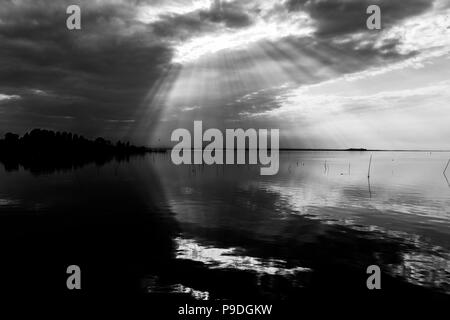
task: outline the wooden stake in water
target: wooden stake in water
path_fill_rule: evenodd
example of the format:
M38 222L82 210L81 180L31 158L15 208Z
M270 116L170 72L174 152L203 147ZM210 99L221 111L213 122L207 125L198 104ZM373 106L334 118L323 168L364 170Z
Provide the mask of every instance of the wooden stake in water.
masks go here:
M443 172L444 176L445 174L447 169L450 163L450 159L449 159L445 168Z
M368 174L368 178L370 178L371 165L372 159L372 154L370 157L369 163Z

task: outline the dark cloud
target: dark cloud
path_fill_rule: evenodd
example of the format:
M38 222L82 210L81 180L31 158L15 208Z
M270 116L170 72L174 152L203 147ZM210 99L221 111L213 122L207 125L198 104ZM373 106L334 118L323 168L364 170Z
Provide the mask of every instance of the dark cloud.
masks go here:
M247 27L253 23L253 18L246 9L243 2L238 1L234 2L223 2L217 1L207 9L201 9L184 14L167 14L162 16L160 20L152 23L153 30L158 36L173 39L186 40L193 37L227 28L236 29Z
M286 3L287 8L292 12L303 10L309 13L316 23L317 35L328 37L362 31L367 31L366 24L367 16L366 11L369 6L374 4L380 6L382 17L382 22L383 28L387 28L391 26L405 18L420 14L432 7L434 0L411 0L407 1L403 0L288 0Z
M2 1L0 32L1 49L0 54L0 93L21 95L21 99L7 105L11 114L21 113L24 117L42 115L42 122L35 118L35 126L47 123L49 117L72 117L79 120L81 130L89 127L94 131L99 130L98 119L133 117L144 97L169 66L172 58L172 49L148 31L149 27L132 19L134 15L132 6L124 4L113 5L106 2L94 6L84 1L80 3L82 10L82 31L69 31L66 27L66 9L69 2L33 1L16 4L12 1ZM48 94L45 95L34 93L36 89Z
M98 119L129 119L136 115L145 97L170 68L173 52L171 41L187 40L191 37L223 28L239 28L251 24L251 17L244 12L237 2L214 5L207 10L199 10L185 14L161 16L159 21L147 24L138 21L136 17L138 13L137 4L142 5L147 1L47 1L43 0L25 1L1 0L0 22L0 93L21 95L21 99L8 104L8 113L33 118L35 126L48 125L48 117L70 117L80 122L80 129L88 129L92 133L102 127ZM82 31L69 31L66 27L66 7L76 3L82 8ZM46 92L46 96L33 93L36 89ZM148 4L157 5L156 1L148 1Z
M222 2L216 0L209 10L204 10L200 11L200 16L205 19L213 22L217 22L222 23L227 27L236 28L245 27L251 24L253 21L252 17L246 12L245 7L242 6L242 2L237 1L235 2Z
M207 33L208 32L219 30L220 25L213 22L205 17L202 17L202 11L196 11L183 15L168 15L164 16L159 20L151 24L151 27L157 36L167 38L181 40L186 40L192 37Z

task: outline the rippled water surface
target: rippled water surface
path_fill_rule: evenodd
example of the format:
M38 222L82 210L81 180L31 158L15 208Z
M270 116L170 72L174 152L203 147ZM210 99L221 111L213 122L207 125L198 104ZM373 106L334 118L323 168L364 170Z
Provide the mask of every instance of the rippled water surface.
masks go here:
M145 157L131 158L129 162L112 162L100 167L93 165L72 171L38 175L22 170L10 172L0 169L0 214L2 218L21 217L14 225L19 225L31 219L37 223L26 227L31 232L40 226L40 219L49 219L51 225L66 227L80 222L80 229L95 223L98 232L102 235L102 220L107 227L111 220L118 221L110 237L120 238L124 225L140 225L141 216L152 221L139 227L138 256L150 259L150 267L142 269L138 276L141 290L151 294L186 295L202 300L253 294L280 299L294 295L300 290L324 285L330 279L329 270L336 270L345 276L335 284L365 285L367 265L378 264L391 281L445 294L450 294L450 184L443 172L450 153L436 152L280 152L280 172L274 176L259 176L259 166L242 165L238 166L174 166L168 154L151 154ZM114 252L113 244L102 244L101 250ZM81 249L78 255L88 264L96 260L84 256ZM235 287L237 283L246 288L236 292ZM136 232L125 228L124 235ZM368 177L370 154L373 158ZM146 233L154 236L145 241ZM92 235L94 244L98 239Z

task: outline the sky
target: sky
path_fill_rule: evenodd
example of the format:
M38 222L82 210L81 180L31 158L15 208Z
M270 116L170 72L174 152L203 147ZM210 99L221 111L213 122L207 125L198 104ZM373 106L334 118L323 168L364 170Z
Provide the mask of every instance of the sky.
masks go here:
M70 131L90 137L102 136L113 140L124 139L151 146L171 146L170 134L176 128L193 129L193 120L202 120L204 128L280 129L280 147L293 148L450 149L450 0L184 0L0 0L0 134L10 131L22 134L34 128ZM381 8L382 30L368 30L366 8L374 3ZM76 4L81 7L81 30L67 30L67 6Z

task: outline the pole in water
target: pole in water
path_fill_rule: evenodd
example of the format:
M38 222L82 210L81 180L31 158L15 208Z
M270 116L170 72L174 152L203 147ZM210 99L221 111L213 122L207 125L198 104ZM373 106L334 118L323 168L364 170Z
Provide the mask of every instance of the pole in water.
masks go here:
M370 157L369 163L368 174L368 178L370 178L371 165L372 159L372 154Z
M450 163L450 159L449 159L445 168L443 172L445 176L445 173Z

